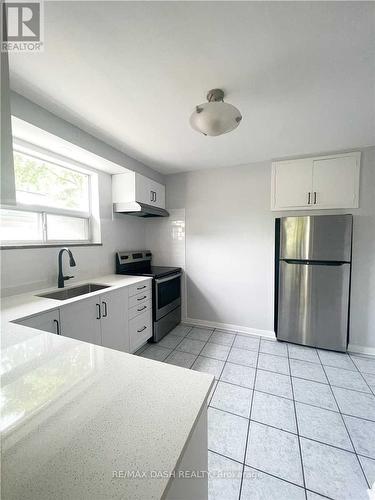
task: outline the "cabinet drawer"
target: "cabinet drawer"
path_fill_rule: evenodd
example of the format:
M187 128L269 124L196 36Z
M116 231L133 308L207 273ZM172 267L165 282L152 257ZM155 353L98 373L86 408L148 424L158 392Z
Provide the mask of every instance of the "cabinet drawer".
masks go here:
M152 304L151 300L149 300L138 304L133 307L132 306L129 310L129 318L130 320L143 313L152 310Z
M131 297L142 292L146 292L146 291L151 289L151 280L147 280L149 281L143 281L130 286L129 289L129 297Z
M152 296L151 288L147 290L145 290L140 293L129 298L129 309L135 306L140 305L151 300Z
M151 309L145 312L134 318L129 321L130 345L130 351L134 352L144 343L152 336L152 326Z

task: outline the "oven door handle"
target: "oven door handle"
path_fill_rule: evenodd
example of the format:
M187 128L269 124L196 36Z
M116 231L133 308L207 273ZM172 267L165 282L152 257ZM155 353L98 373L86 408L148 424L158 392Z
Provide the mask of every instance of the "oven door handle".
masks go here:
M182 276L182 273L180 273L176 274L170 275L164 278L156 279L155 280L156 284L160 284L177 278Z

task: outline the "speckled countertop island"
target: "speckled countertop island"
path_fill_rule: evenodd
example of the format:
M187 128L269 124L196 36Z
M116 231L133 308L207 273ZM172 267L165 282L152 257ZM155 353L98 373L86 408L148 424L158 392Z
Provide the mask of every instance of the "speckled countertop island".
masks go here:
M163 498L171 480L165 475L153 478L152 471L173 471L177 466L213 383L212 376L139 357L11 323L14 319L59 307L54 300L35 297L36 291L3 299L2 306L2 498L11 499L145 499L149 500ZM111 275L89 280L115 287L131 284L144 279Z

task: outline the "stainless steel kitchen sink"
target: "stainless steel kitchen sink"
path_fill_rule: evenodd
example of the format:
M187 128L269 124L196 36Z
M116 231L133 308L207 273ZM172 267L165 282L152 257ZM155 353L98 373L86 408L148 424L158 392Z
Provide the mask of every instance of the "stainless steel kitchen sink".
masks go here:
M57 300L65 300L100 290L108 288L110 286L97 284L88 283L79 286L68 288L63 289L56 291L38 295L40 297L49 298Z

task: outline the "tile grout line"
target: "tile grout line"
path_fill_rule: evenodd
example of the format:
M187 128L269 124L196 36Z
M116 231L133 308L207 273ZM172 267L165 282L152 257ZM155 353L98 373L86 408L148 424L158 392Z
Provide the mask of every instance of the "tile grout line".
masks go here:
M165 362L173 352L181 352L189 354L196 356L196 357L191 366L185 368L190 369L191 369L192 365L194 364L196 360L199 355L186 351L178 350L177 348L184 340L188 338L189 333L191 332L194 327L190 327L190 331L189 329L186 335L182 336L180 341L172 350L167 356L164 360ZM172 333L170 332L166 335L170 335ZM191 340L195 340L197 339L193 339ZM205 341L204 346L206 343ZM189 326L191 325L186 325ZM202 348L203 349L204 345ZM178 366L180 365L175 365Z
M269 427L273 429L278 430L290 434L294 436L299 436L303 438L308 441L310 441L337 449L338 450L344 451L353 455L358 454L354 451L329 443L316 439L299 434L274 425L267 424L261 421L246 417L218 407L210 405L210 407L218 411L223 413L227 413L236 417L242 418L251 421L249 422L254 422L265 427ZM361 454L362 457L371 459L373 457ZM228 457L232 460L236 460L234 458Z
M256 381L258 366L259 357L260 349L260 345L261 341L259 339L259 343L258 347L256 364L254 376L253 387L251 398L250 408L249 413L249 419L246 436L245 447L243 459L243 463L241 480L240 485L238 500L242 499L241 498L242 493L243 481L245 469L245 465L247 450L250 431L251 416L253 405L255 390Z
M216 329L212 329L211 333L207 340L204 344L202 348L197 356L197 357L191 367L192 370L193 368L193 367L199 357L200 355L201 357L201 353L209 341L209 340L212 336L215 330ZM214 378L214 382L220 379L216 379L215 375ZM217 384L214 391L215 392L216 390ZM197 339L192 339L195 340L199 340ZM209 358L212 359L216 359L214 358ZM212 400L212 397L211 398Z
M338 366L331 364L323 363L319 358L319 362L307 360L308 359L297 358L289 355L290 359L300 362L307 363L311 365L325 366L330 368L334 368L347 371L345 372L355 372L359 371L361 374L354 362L355 370L350 370L352 369L341 367L343 366ZM279 358L287 358L288 355L284 355L280 354L261 351L260 349L251 349L242 347L238 347L234 346L232 341L231 347L241 350L256 352L260 351L259 354L263 354L271 356L275 356ZM217 342L210 340L212 335L216 330L215 328L207 341L202 341L199 339L192 339L194 340L198 340L202 342L225 346L229 346L231 344L221 344ZM232 333L227 334L219 330L217 331L227 335L241 336L240 334ZM188 332L184 338L186 338L190 332ZM259 338L263 341L263 336ZM365 373L372 374L367 372L362 372ZM316 381L316 382L323 383L323 382ZM187 350L182 352L188 352ZM211 359L217 359L216 357ZM234 364L240 364L239 362ZM302 377L296 377L299 378L304 378ZM311 379L305 379L308 380L313 380ZM313 347L309 349L314 349ZM318 351L315 349L316 353Z
M180 342L175 347L171 349L171 348L164 347L158 343L154 343L147 345L147 341L146 344L143 346L146 346L144 350L143 349L139 355L140 355L145 351L151 347L153 346L156 347L163 349L169 349L171 352L167 354L167 356L160 362L165 362L170 355L175 351L177 346L184 340L189 332L190 332L192 328L190 328L186 335L182 336ZM171 332L167 332L169 333L165 336L170 335ZM176 335L174 336L178 337L180 336ZM189 328L189 325L185 325L188 326ZM143 347L139 348L142 349L142 348Z
M292 374L287 375L284 373L277 372L262 368L255 368L254 366L244 365L239 363L235 363L231 361L226 361L211 357L198 354L190 353L192 352L178 350L177 348L179 344L173 349L167 348L156 344L152 344L146 348L154 346L163 349L168 349L172 351L162 360L157 360L155 361L165 362L169 358L171 354L175 351L182 353L189 354L196 358L193 362L193 365L199 355L206 358L224 362L224 364L228 362L235 365L242 366L259 370L269 373L273 373L284 376L289 378L302 380L319 384L325 386L335 387L363 394L368 394L372 395L370 392L359 391L355 389L349 389L346 387L337 386L328 382L326 383L310 379L308 379L291 375ZM302 401L294 400L298 403L329 411L336 413L340 413L345 416L353 417L358 419L370 422L374 422L375 421L367 418L360 417L346 413L342 413L341 410L336 411L326 407L319 406L314 404L308 403ZM266 394L286 399L292 401L293 399L283 396L265 391L255 389L255 385L253 390ZM228 381L220 380L221 382L243 388L250 389L251 388L237 384ZM345 369L340 367L340 369L350 372L357 373L357 371ZM258 352L254 350L244 349L245 351ZM228 347L228 344L215 344ZM190 331L181 339L184 340ZM210 342L208 339L205 343L205 345ZM320 363L322 367L331 365L324 365ZM190 367L183 367L191 370L191 365ZM259 354L268 354L266 353L259 352ZM234 341L233 339L231 349L232 349ZM318 365L318 363L314 363L310 362L310 363ZM216 329L214 329L211 335L213 334ZM242 347L237 349L243 349ZM217 378L216 381L220 381ZM182 366L178 365L174 365L177 366ZM141 355L142 353L138 354Z
M338 408L338 412L327 408L323 408L319 406L301 402L300 403L304 405L324 409L331 412L340 414L354 451L347 450L334 445L322 442L314 439L304 438L348 453L355 454L360 467L366 482L368 484L367 478L365 474L357 452L356 451L351 437L344 420L343 415L348 415L342 413L332 389L332 385L328 378L325 366L329 367L330 365L324 365L321 360L318 351L316 350L320 364L304 360L299 360L310 364L321 365L328 382L325 383L309 379L304 379L301 377L292 377L291 372L288 343L287 345L288 360L289 370L289 377L291 384L296 422L301 461L305 495L306 497L307 492L304 474L304 469L297 417L293 383L292 379L295 378L317 383L324 385L329 386L335 402ZM267 354L271 356L277 356L281 358L286 358L283 356L271 353L263 353L260 349L262 340L262 336L259 341L258 350L253 349L239 348L239 349L247 351L257 352L257 360L255 370L254 383L252 392L248 427L246 439L244 457L243 462L239 462L231 458L211 450L212 452L239 463L242 464L242 473L239 494L239 498L241 498L244 472L246 464L245 462L249 435L251 421L255 421L250 418L252 410L257 373L260 368L258 368L259 354ZM214 342L210 342L217 345L227 346L229 345L229 350L225 360L220 360L207 356L201 356L219 361L224 361L223 367L221 370L220 375L216 382L216 386L210 399L208 406L212 399L216 390L219 381L232 385L240 387L245 387L238 384L234 384L230 382L221 381L221 376L228 361L228 358L234 346L235 339L239 334L234 334L231 344L220 344ZM359 372L362 378L371 391L370 393L342 387L343 389L364 394L372 394L373 392L362 373L354 362L353 363L355 370L350 370L345 368L334 366L332 367L346 370L344 371L355 373ZM198 354L186 353L195 356L194 364L202 351L210 341L215 331L222 331L214 328ZM194 327L191 327L185 336L181 337L180 341L171 351L162 362L166 360L174 351L181 352L177 348L188 335ZM220 411L228 413L241 418L247 418L240 415L220 409L221 408L211 407ZM263 393L290 400L290 399L276 394L268 393L264 391L256 391ZM278 428L279 427L269 426L282 431L295 435L293 432ZM366 421L373 422L372 420L359 417L353 415L353 417ZM279 374L279 372L273 372L270 370L262 370L266 372ZM291 482L275 476L273 477L286 482ZM242 365L239 363L234 363L232 364L248 367L248 365ZM272 474L259 470L268 475L272 476ZM259 422L260 425L268 426L262 422ZM365 455L360 455L366 458L372 458ZM163 348L164 347L163 346L155 346ZM291 358L295 360L299 358ZM333 387L341 387L337 386L333 385ZM295 485L300 487L300 485Z
M219 382L223 382L221 379L222 374L227 363L228 358L232 349L235 339L237 335L235 334L234 336L231 344L227 355L220 373L219 377L218 377L216 386L211 398L210 403L215 393Z
M305 405L310 406L337 413L341 413L346 416L353 417L362 420L370 422L374 422L375 421L367 418L360 417L339 411L333 410L329 408L302 401L294 400L297 402ZM311 382L326 386L341 388L350 391L357 392L363 394L368 394L372 395L371 393L334 385L330 383L326 383L300 377L292 376L292 380L295 379L304 380L308 382ZM170 351L165 359L160 362L165 362L169 358L171 354L175 351L182 353L189 354L196 358L199 356L219 361L226 363L227 361L221 360L207 356L199 355L186 351L181 351L177 349L178 345ZM293 399L277 394L253 388L258 392L286 399L292 401ZM257 368L257 370L263 371L269 373L273 373L284 376L290 378L290 376L283 373L273 371L262 368ZM250 389L251 388L237 384L228 381L220 380L221 382L243 388ZM255 369L254 366L245 365L228 361L230 363L235 365L242 366ZM156 347L160 347L161 349L170 349L168 348L162 347L155 344L150 344L152 345L146 347L146 349L153 346ZM191 367L186 367L179 365L174 366L179 366L184 368L191 369ZM246 351L255 352L255 350L251 350L245 349ZM353 370L349 370L345 369L347 371L357 373ZM182 340L187 337L186 336L181 338ZM227 346L229 345L219 344L223 346ZM210 341L209 340L204 343L206 344ZM265 354L260 352L259 352L259 354ZM192 362L195 363L196 359ZM220 381L217 378L216 381ZM321 365L324 366L329 366L327 365ZM136 355L141 355L141 353Z
M334 384L328 381L328 377L326 374L325 370L324 370L327 382L321 382L323 381L303 377L290 374L294 378L311 382L314 382L325 386L330 385L330 386L340 388L357 392L364 394L372 394L372 390L369 386L370 392L351 388ZM228 361L228 358L225 360L211 356L205 355L200 352L199 356L220 361L228 362L235 365L253 368L256 368L250 365L246 365L242 363L232 361ZM257 368L263 371L270 373L275 373L279 375L283 375L289 378L289 374L283 373L264 368ZM188 351L184 351L177 349L179 343L174 350L181 352L187 352L185 353L197 355ZM216 345L220 345L223 347L229 347L229 344L214 344ZM330 368L331 366L314 363L310 363L319 366L326 366ZM213 343L208 340L202 350L204 349L208 343ZM351 370L346 370L347 372L352 373L357 373ZM255 350L244 350L256 353ZM259 352L259 354L269 354L267 353ZM286 357L280 356L278 357L282 358L287 359ZM230 351L232 350L233 346L231 346ZM237 348L241 351L243 349Z
M367 385L371 392L371 394L375 395L375 390L372 389L372 388L365 378L363 374L354 361L352 360L353 363L355 367L357 372L360 374L366 385ZM366 373L365 371L364 373Z
M355 447L350 433L347 427L346 423L335 395L329 382L329 385L339 411L342 421L347 433L354 451L356 457L364 478L367 485L371 488L371 486L368 481L365 473ZM323 368L323 369L325 373L324 366Z
M272 477L288 484L290 484L299 488L303 490L304 489L302 486L275 475L258 468L250 466L246 466L267 476ZM240 465L244 465L241 462L235 459L216 451L209 449L208 450L209 452L236 463ZM330 500L336 500L331 497L326 496L321 494L319 494L321 497ZM307 491L318 494L313 490L309 489L305 491Z
M300 485L287 480L258 468L250 466L246 466L267 476L272 477L278 480L304 490L304 488ZM208 449L209 452L217 455L230 461L232 461L240 465L244 465L239 461L235 459L216 451ZM319 494L321 497L330 500L336 500L331 497L326 496L321 494ZM306 491L318 494L317 492L313 490L310 489Z
M251 390L272 396L288 400L289 401L293 401L293 399L282 396L278 394L271 393L263 390L255 389L228 381L220 380L220 382L231 385ZM331 412L332 413L340 413L340 411L333 410L329 408L320 406L314 404L303 402L304 401L294 400L298 403L307 406L309 406ZM370 422L375 422L372 420L345 413L341 413L345 416L354 417L358 419ZM256 369L253 367L247 367L250 368ZM323 384L327 386L329 384ZM244 366L243 364L239 366ZM363 394L368 394L367 392ZM273 373L275 372L270 372Z
M306 483L304 467L303 458L302 454L301 439L299 430L298 419L297 415L295 398L294 393L294 389L292 379L292 375L290 363L289 352L289 346L287 346L288 359L289 373L290 380L293 399L294 416L295 416L297 434L298 444L300 455L301 468L304 488L305 498L307 499ZM319 360L321 359L318 356Z

